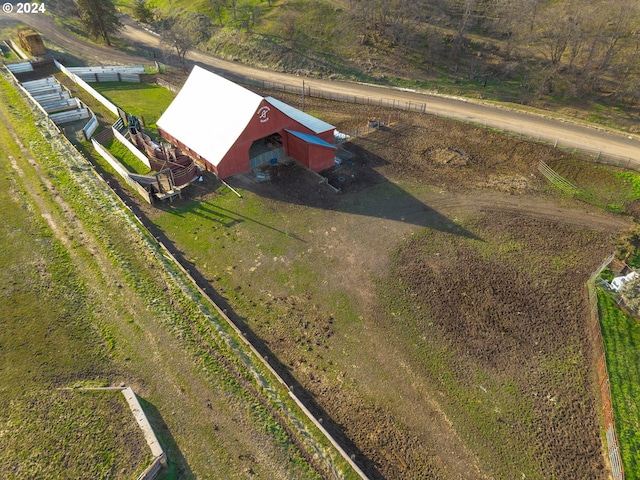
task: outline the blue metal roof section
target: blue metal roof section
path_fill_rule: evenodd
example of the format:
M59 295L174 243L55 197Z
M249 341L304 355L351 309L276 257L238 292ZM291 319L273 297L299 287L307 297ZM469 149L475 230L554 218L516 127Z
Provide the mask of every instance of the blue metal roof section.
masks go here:
M297 109L272 97L266 97L265 100L286 115L309 129L315 133L320 133L335 129L335 127L323 121Z
M313 135L286 129L285 131L299 138L308 143L334 149L338 148L334 145L325 141L320 138Z

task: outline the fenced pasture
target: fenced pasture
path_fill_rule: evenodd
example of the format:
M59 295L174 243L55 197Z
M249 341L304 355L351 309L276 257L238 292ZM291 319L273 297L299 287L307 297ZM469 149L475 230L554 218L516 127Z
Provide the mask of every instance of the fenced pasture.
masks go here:
M614 408L611 378L611 373L617 370L617 364L608 365L613 351L608 351L607 346L611 346L611 330L603 327L611 318L609 310L612 304L610 298L606 298L602 291L596 288L597 279L614 258L612 254L596 269L587 282L590 306L590 324L589 328L595 352L594 356L596 364L602 405L604 427L606 434L607 451L612 471L613 479L618 480L625 480L625 472L631 467L629 455L623 457L621 453L621 444L619 440L618 430L616 426L626 422L626 411ZM618 378L613 377L618 387L614 387L614 391L622 386ZM616 402L621 402L623 398L616 398ZM640 379L636 371L636 381ZM607 335L607 341L603 340Z
M227 479L240 471L260 470L268 477L320 478L314 468L346 478L358 478L348 454L340 454L323 433L322 422L313 422L283 382L273 377L266 359L260 362L241 332L222 320L223 314L189 278L185 269L178 265L167 249L162 249L150 232L145 231L104 182L66 140L59 138L27 109L18 95L9 87L1 89L2 95L11 96L12 104L20 114L12 113L11 125L18 125L21 135L26 129L35 141L29 143L42 171L51 172L50 178L60 196L50 203L67 202L51 218L59 221L59 215L71 216L73 243L64 230L51 228L62 243L59 252L67 252L73 265L83 267L62 272L63 277L72 282L79 278L84 281L78 288L100 303L92 312L97 318L95 324L86 326L94 335L94 350L79 346L63 349L71 356L76 350L106 361L105 377L118 378L130 375L144 383L149 398L156 406L155 421L164 426L163 415L169 425L161 429L160 441L169 445L169 476L190 476L192 471ZM94 373L100 371L81 354L82 365ZM180 445L190 450L189 464L181 455ZM49 141L42 141L38 128L42 128ZM28 160L20 160L22 169L29 168ZM45 308L46 304L32 300L30 304ZM85 323L93 320L81 309ZM38 199L40 195L28 191L30 198ZM105 287L111 294L107 298L96 290L104 293ZM64 295L63 289L55 289L55 295ZM63 370L61 376L74 374ZM38 219L51 217L34 215Z
M640 212L639 206L640 198L640 174L634 171L612 168L590 162L577 158L570 157L551 162L553 168L541 160L538 164L538 169L554 187L566 194L577 198L603 209L618 213L625 213L637 216Z
M129 172L144 175L148 174L151 170L149 166L140 161L138 157L131 153L132 152L114 137L105 143L104 147L122 163L126 167Z
M156 127L155 123L166 109L175 97L175 93L157 85L146 83L108 82L93 84L93 88L126 112L143 118L147 129L153 131ZM190 121L188 118L184 121Z

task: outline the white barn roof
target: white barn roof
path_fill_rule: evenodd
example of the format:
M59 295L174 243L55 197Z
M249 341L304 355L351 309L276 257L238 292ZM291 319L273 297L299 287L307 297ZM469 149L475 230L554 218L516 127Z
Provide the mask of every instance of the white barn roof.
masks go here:
M309 129L316 134L322 133L334 129L335 127L319 119L297 109L287 104L272 97L266 97L265 100L270 104L292 119Z
M157 122L157 126L201 156L217 166L247 126L264 98L199 66L195 66L179 93Z

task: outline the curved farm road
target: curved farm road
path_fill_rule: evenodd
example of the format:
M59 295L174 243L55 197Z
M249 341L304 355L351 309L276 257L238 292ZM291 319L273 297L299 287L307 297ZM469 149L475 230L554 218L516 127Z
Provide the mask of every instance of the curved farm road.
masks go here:
M563 145L620 158L622 163L632 168L640 168L640 138L608 132L576 124L470 101L372 85L310 78L304 78L305 86L315 90L347 96L360 96L376 101L381 99L405 103L424 104L426 112L445 116L536 138ZM117 50L89 44L71 36L56 25L49 15L34 15L0 14L0 27L16 21L30 25L40 31L50 43L61 45L70 53L104 62L137 63L150 63L149 58L129 54ZM187 56L188 60L218 71L286 85L300 87L303 79L298 76L259 69L228 61L193 50ZM124 25L121 35L133 45L150 52L161 53L159 37L142 28L127 17L122 17Z

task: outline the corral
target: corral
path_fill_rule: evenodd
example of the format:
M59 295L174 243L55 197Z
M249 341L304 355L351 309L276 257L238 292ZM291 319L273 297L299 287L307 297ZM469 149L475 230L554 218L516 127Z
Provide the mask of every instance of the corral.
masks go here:
M585 331L586 311L584 280L612 249L612 239L631 222L554 194L536 170L541 157L556 166L573 158L558 150L431 117L404 115L398 123L348 143L351 159L325 173L342 185L342 196L318 188L316 181L295 165L275 168L272 182L256 183L238 175L230 183L246 192L242 201L222 191L206 192L216 185L211 178L189 198L160 212L140 207L156 225L156 234L166 237L233 310L237 320L253 332L314 399L321 415L364 455L360 460L373 478L477 478L481 476L541 478L606 478L602 441L598 436L598 415L589 340ZM341 107L342 130L389 112ZM309 106L330 118L333 106L318 102Z

